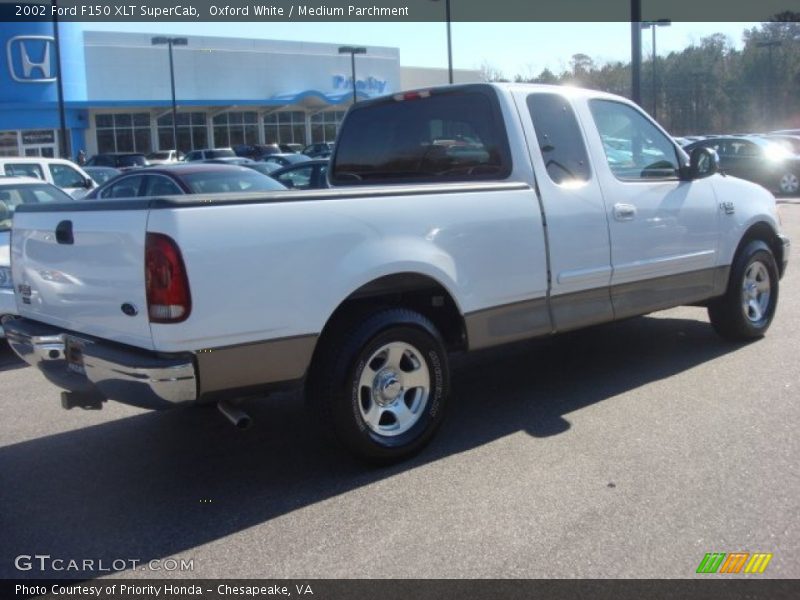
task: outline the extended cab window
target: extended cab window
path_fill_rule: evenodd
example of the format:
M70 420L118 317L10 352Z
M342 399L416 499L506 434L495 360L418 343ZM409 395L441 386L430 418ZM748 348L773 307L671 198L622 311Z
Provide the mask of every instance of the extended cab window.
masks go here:
M587 181L590 177L589 162L587 152L579 126L573 110L568 101L562 95L541 93L528 96L527 103L536 134L538 144L549 176L556 184Z
M637 180L659 178L676 178L679 164L675 146L668 138L637 110L620 102L605 100L590 100L590 106L593 117L602 141L609 166L614 175L621 180Z
M336 185L350 185L384 183L490 180L505 179L511 173L511 159L504 125L497 100L492 89L467 88L449 91L414 94L402 94L375 102L355 106L347 116L341 130L332 169L332 182Z

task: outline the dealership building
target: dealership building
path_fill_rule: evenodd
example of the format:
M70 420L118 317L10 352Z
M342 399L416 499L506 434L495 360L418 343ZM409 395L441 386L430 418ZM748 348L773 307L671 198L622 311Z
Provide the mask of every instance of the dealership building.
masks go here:
M275 142L306 144L333 140L346 110L353 100L352 55L340 53L338 44L181 35L188 43L173 47L179 150ZM59 23L58 47L62 69L63 108L70 156L82 149L89 155L99 152L146 152L173 148L173 124L169 48L165 45L153 45L153 34L85 31L76 23ZM5 54L0 65L0 156L58 156L61 124L58 98L57 63L52 23L9 23L0 28L0 51ZM365 54L355 54L355 84L357 99L375 97L404 90L446 83L447 69L401 67L399 48L367 46ZM455 70L455 82L478 81L479 71Z

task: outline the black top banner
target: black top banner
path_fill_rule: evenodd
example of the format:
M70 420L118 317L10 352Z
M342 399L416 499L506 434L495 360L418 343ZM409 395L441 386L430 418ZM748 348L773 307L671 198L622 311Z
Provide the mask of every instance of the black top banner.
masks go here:
M668 19L673 21L694 22L800 20L800 5L794 0L672 0L665 2L657 0L327 0L149 0L144 2L133 0L52 0L46 1L24 0L0 0L0 22L58 20L62 21L99 22L241 22L245 21L290 22L445 22L449 8L450 22L630 22L636 3L640 5L642 21Z

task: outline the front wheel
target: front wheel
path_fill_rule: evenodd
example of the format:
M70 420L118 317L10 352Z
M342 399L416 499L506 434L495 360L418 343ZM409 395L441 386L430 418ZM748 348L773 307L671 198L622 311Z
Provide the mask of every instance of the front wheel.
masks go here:
M761 241L756 240L748 243L736 256L731 271L728 287L725 295L713 301L708 307L709 317L712 325L719 334L729 339L743 341L755 339L764 336L771 323L777 306L779 283L778 273L774 257L768 245Z
M449 379L447 356L439 333L429 320L416 312L404 309L383 309L359 318L332 330L326 336L312 366L307 389L307 401L314 418L326 431L353 453L372 462L388 463L411 456L430 441L443 418L448 395Z

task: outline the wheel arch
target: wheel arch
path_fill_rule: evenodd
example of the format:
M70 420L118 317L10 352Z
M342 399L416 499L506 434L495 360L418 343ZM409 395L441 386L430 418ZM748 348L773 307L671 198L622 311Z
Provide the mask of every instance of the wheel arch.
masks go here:
M320 341L324 340L332 331L367 311L380 308L407 308L418 312L430 320L436 327L440 333L448 350L459 350L467 348L466 327L462 311L452 293L439 281L429 275L413 272L401 272L378 277L360 286L341 301L328 318L320 334Z
M765 221L757 221L749 226L738 243L733 256L734 261L741 251L746 245L755 240L760 240L767 244L774 256L780 277L783 277L784 264L784 245L777 232L772 225Z

